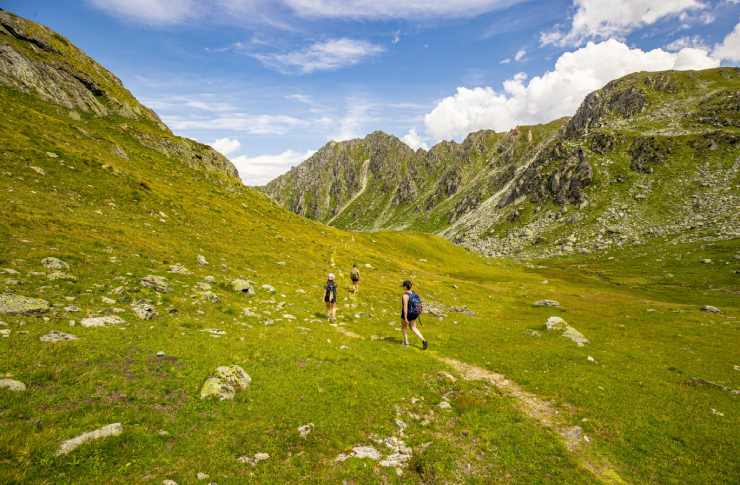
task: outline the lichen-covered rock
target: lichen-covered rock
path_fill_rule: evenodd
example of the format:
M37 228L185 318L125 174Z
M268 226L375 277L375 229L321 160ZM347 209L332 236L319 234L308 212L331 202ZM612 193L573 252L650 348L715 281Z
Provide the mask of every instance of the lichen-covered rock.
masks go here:
M246 390L251 383L251 378L239 365L232 365L230 366L221 366L216 369L213 376L209 377L204 383L201 389L200 395L201 399L216 398L220 400L229 400L234 398L236 392Z
M75 276L65 272L56 270L58 271L53 271L47 274L47 279L51 281L63 280L68 281L75 281L76 277Z
M65 270L69 269L69 265L62 260L55 257L45 257L41 262L44 267L51 270Z
M630 166L633 170L644 173L653 173L655 167L662 164L667 160L671 153L671 148L669 140L654 136L649 136L645 137L639 137L634 140L629 151L631 158Z
M256 292L254 285L250 280L240 279L235 279L231 281L231 285L233 290L241 293L248 296L255 296Z
M82 319L80 323L82 327L91 328L120 325L126 323L123 319L119 317L114 315L109 315L111 316L90 317Z
M150 320L157 316L158 313L156 309L152 304L148 302L143 300L139 300L139 301L132 303L131 306L133 312L139 319L144 320Z
M2 378L0 381L0 389L6 389L13 392L22 392L26 391L26 385L19 381L13 379L7 378Z
M77 336L63 332L54 330L47 334L40 337L40 341L50 343L54 343L74 340L78 340Z
M198 254L196 258L197 264L201 266L206 266L209 264L205 256Z
M145 287L153 289L155 291L163 293L170 291L170 287L167 279L161 276L151 275L147 275L140 280L141 285Z
M556 331L561 332L564 337L568 338L574 342L579 346L583 346L590 341L577 330L569 325L562 317L552 316L546 321L545 326L548 331Z
M0 294L0 314L19 315L35 315L45 313L50 309L49 304L46 300L13 294Z
M56 453L57 456L65 455L73 451L82 445L88 442L114 436L119 436L123 431L123 427L121 423L114 423L89 432L87 432L69 440L63 442L60 446Z

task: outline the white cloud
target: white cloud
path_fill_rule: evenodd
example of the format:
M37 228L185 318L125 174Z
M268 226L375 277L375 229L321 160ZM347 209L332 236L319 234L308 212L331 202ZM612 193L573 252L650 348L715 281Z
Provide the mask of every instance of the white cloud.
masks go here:
M402 141L408 145L411 149L416 150L419 148L426 150L428 150L428 145L423 141L421 137L417 132L415 128L411 128L408 133L401 138Z
M283 53L259 54L254 54L254 57L261 61L264 65L282 72L297 72L307 74L316 71L333 70L354 65L370 57L377 55L384 51L384 47L362 40L355 40L347 38L339 38L315 43L301 50Z
M676 39L665 46L666 50L674 52L679 51L685 48L693 48L708 51L709 49L707 45L701 37L697 35L693 36L686 36Z
M384 19L398 18L411 19L441 17L470 17L519 3L523 0L417 0L284 0L285 4L294 10L298 15L308 17Z
M740 23L737 23L733 31L724 38L723 42L715 46L713 52L713 56L720 59L737 62L740 62Z
M94 6L107 12L112 15L147 24L172 24L181 22L190 18L196 14L197 1L192 0L87 0Z
M541 33L540 40L541 45L551 44L564 45L579 45L588 39L604 39L612 37L621 38L637 28L654 24L660 20L692 10L702 9L705 7L701 0L574 0L574 5L577 9L569 32L565 33L557 31Z
M562 54L552 70L525 83L527 77L522 73L503 83L503 91L499 92L490 87L467 88L459 87L455 95L442 99L424 119L426 131L434 140L461 138L473 131L483 129L506 131L517 125L541 123L573 114L587 94L602 87L611 80L638 71L655 71L675 69L702 69L719 66L719 61L710 57L707 52L699 49L685 48L675 54L658 48L645 52L637 48L633 49L614 39L598 43L589 42L586 46L575 51Z
M339 128L337 132L329 137L329 140L338 141L343 141L360 137L362 133L360 129L364 123L368 121L368 114L372 105L361 99L353 98L347 98L347 110L345 114L341 119L339 123Z
M226 137L227 138L220 138L211 143L210 142L210 146L225 156L227 156L237 151L241 146L239 140Z
M524 49L519 49L521 50L517 51L514 57L514 60L517 62L521 62L525 59L526 55L526 50Z
M304 152L298 152L291 150L287 150L281 153L272 155L261 155L252 157L245 155L231 158L232 163L236 166L243 181L248 185L263 185L288 170L292 167L311 157L316 152L312 150Z
M305 120L285 115L250 115L237 113L211 118L192 118L177 116L164 116L163 118L166 124L176 131L181 130L214 130L233 131L259 135L278 135L285 134L289 129L307 124Z

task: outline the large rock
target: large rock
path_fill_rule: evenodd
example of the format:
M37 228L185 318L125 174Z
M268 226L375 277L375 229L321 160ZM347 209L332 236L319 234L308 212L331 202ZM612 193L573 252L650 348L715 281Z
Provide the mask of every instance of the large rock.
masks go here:
M122 434L123 428L121 423L114 423L92 431L87 432L69 440L63 442L60 446L56 453L57 456L65 455L73 451L82 445L88 442Z
M54 257L47 257L41 260L42 265L48 269L53 270L64 270L69 269L69 265L62 260Z
M6 389L10 391L17 392L22 392L26 391L26 387L24 383L13 379L8 378L0 379L0 389Z
M205 256L199 254L196 258L197 264L201 266L206 266L209 264Z
M216 398L220 400L229 400L234 398L236 392L247 389L251 383L251 378L240 366L234 365L229 366L221 366L217 368L213 376L209 377L204 383L201 389L200 395L201 399Z
M47 274L47 279L51 281L65 280L68 281L75 281L76 277L68 273L61 271L55 270Z
M103 316L101 317L90 317L82 319L80 323L83 327L89 328L110 326L119 325L125 323L123 319L117 316Z
M568 338L574 342L579 346L583 346L590 341L577 330L569 325L562 317L552 316L546 321L545 326L548 331L552 331L561 332L564 337Z
M256 289L255 291L254 285L251 281L243 279L235 279L231 281L231 285L233 290L239 292L248 296L252 296L256 294Z
M145 287L150 288L158 292L164 293L170 291L170 287L167 279L161 276L151 275L147 275L140 280L141 285Z
M144 320L150 320L154 318L158 313L156 309L153 305L145 301L141 300L131 304L132 311L139 319Z
M33 315L45 313L49 310L49 303L42 299L34 298L12 294L0 294L0 314L19 315Z
M539 300L534 303L534 306L543 307L559 307L560 303L559 302L555 300L543 299L544 300Z
M53 343L68 341L73 340L78 340L78 337L74 335L54 330L47 334L40 337L40 341L44 342Z
M703 305L701 309L702 311L710 313L721 313L721 310L717 307L709 305Z

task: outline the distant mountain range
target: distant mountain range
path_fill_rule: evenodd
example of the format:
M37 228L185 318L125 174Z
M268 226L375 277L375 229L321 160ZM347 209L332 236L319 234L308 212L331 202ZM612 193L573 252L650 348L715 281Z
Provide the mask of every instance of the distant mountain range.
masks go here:
M414 151L394 136L377 131L362 139L328 143L308 160L266 185L263 189L280 204L294 212L342 228L357 230L404 229L436 233L489 255L516 254L532 256L594 251L617 245L642 243L656 237L684 240L733 238L740 234L738 176L740 165L740 69L719 68L702 71L636 73L614 81L586 98L574 116L535 126L520 126L506 133L483 131L472 133L461 143L443 141L428 151Z

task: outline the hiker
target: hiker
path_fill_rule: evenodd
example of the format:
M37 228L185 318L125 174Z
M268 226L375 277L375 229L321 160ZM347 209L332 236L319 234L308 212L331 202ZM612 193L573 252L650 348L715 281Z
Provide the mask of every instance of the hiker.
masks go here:
M329 273L327 283L325 287L324 297L324 301L326 305L327 313L327 317L329 321L336 322L336 311L337 293L337 289L335 281L335 276L333 273Z
M359 270L356 265L357 264L353 264L351 273L352 289L352 290L354 294L358 294L359 292L359 288L360 274Z
M428 348L428 342L419 331L417 327L416 322L423 310L421 299L415 292L411 291L412 283L409 279L402 282L404 290L402 297L402 309L401 313L403 337L403 345L408 347L408 328L410 327L415 335L422 340L422 347L424 351Z

